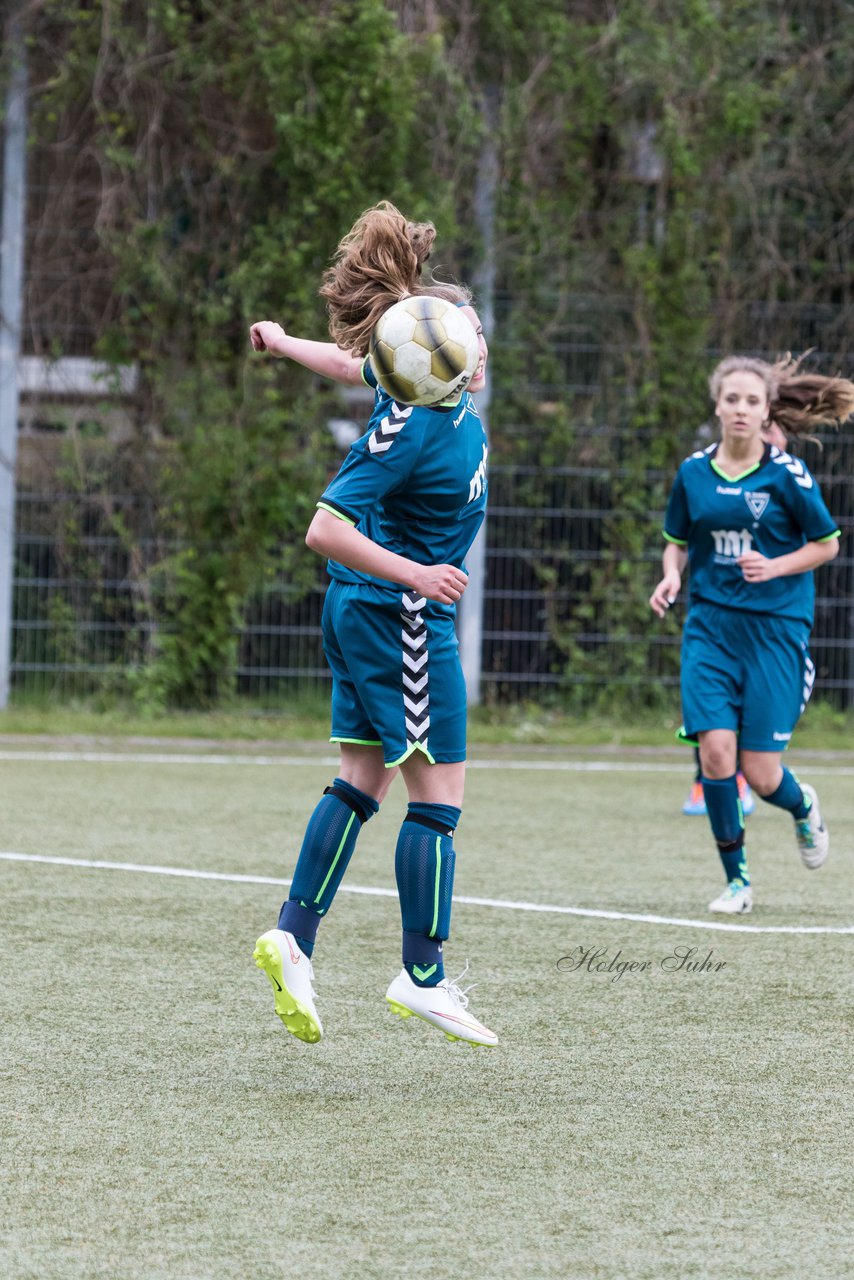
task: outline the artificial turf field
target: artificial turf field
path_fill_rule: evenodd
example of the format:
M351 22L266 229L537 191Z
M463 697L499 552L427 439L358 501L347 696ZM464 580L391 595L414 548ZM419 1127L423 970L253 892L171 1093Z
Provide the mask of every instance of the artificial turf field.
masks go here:
M445 964L451 976L470 959L472 1011L501 1035L498 1048L473 1050L387 1010L383 993L400 966L392 851L405 797L400 782L363 835L344 885L381 893L342 892L322 929L314 966L325 1039L315 1047L291 1039L273 1014L270 986L250 958L256 935L273 924L285 887L253 880L289 874L308 812L335 772L328 749L172 748L174 756L127 742L87 749L59 744L0 750L0 852L71 860L65 865L0 857L2 1067L0 1273L6 1280L143 1280L464 1276L482 1280L690 1280L695 1277L846 1277L851 1275L851 1014L854 901L854 760L791 756L801 778L816 784L831 833L831 858L818 873L801 868L788 816L761 804L747 826L757 907L734 922L704 912L722 882L705 820L681 816L691 757L527 751L526 758L483 747L474 756L457 844L457 907ZM645 965L617 976L561 960L600 950L602 963ZM689 947L700 971L661 964ZM84 861L133 864L156 872L77 865ZM167 876L168 868L235 878Z

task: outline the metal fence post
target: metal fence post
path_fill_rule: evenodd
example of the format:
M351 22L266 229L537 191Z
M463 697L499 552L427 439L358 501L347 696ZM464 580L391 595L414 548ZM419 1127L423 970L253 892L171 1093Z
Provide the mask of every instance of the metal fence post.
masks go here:
M20 355L25 204L27 63L20 3L13 6L8 18L5 43L10 63L5 112L2 223L0 227L0 710L7 706L10 684L14 554L18 409L18 363Z
M479 263L472 275L476 306L488 342L494 332L496 268L495 222L499 174L497 141L499 120L500 94L497 85L491 84L484 89L482 108L485 128L474 192L474 214L480 241ZM466 682L468 705L478 705L481 699L482 641L486 566L486 520L466 557L470 581L458 609L458 632L461 662ZM488 366L485 386L478 398L478 408L488 439L489 433L488 417L491 382Z

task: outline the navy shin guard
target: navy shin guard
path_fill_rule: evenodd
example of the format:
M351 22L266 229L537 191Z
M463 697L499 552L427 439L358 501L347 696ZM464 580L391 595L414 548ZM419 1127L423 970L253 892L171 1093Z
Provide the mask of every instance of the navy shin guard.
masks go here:
M750 883L744 844L744 822L742 806L738 793L737 777L734 773L730 778L712 780L704 777L702 781L708 816L728 883L738 881L745 885Z
M403 932L403 963L416 982L433 986L444 978L442 945L449 935L455 860L452 836L461 811L451 806L420 804L410 804L399 834L395 857L395 870L400 902Z
M283 905L279 918L279 928L293 933L306 953L311 954L319 922L331 905L352 856L361 827L380 808L375 800L343 780L336 778L332 786L326 789L307 826L292 882L288 901Z

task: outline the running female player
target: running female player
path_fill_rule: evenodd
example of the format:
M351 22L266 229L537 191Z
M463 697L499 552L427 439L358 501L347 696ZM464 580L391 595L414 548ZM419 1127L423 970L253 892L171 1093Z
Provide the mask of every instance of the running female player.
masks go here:
M840 533L804 463L762 438L772 420L793 435L849 416L854 408L854 383L799 372L797 360L771 363L736 355L721 362L710 377L710 388L721 430L721 441L692 455L681 465L672 489L665 519L664 574L649 602L660 618L677 597L686 563L691 569L689 610L683 631L681 685L685 737L699 740L706 808L726 877L726 890L709 904L709 911L733 914L752 910L753 897L744 843L744 824L736 777L738 761L750 786L764 800L791 813L803 864L812 870L822 865L828 853L828 836L814 788L799 783L781 759L811 691L815 672L807 649L814 608L813 570L837 556Z

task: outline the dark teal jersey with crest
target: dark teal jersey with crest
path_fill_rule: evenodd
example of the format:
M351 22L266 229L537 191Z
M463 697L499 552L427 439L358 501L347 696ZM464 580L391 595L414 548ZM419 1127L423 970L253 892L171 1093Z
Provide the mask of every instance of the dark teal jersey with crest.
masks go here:
M375 406L365 434L352 445L344 462L317 505L352 523L361 533L388 550L425 565L448 563L465 570L465 558L484 518L487 493L487 438L472 396L466 392L455 406L426 408L400 405L379 387L367 359L363 368L365 381L376 390ZM343 581L387 584L382 580L350 569L332 560L327 564L331 576Z
M801 461L773 446L767 445L762 459L751 469L734 479L725 476L716 465L717 443L685 460L679 469L670 494L664 525L665 538L688 549L690 573L690 602L704 601L730 608L791 618L812 625L814 606L813 571L784 576L759 583L746 582L736 560L753 549L770 560L797 550L808 541L827 541L840 533L824 502L815 479Z

